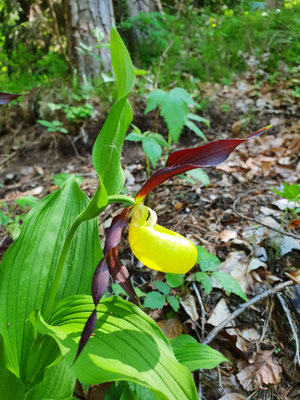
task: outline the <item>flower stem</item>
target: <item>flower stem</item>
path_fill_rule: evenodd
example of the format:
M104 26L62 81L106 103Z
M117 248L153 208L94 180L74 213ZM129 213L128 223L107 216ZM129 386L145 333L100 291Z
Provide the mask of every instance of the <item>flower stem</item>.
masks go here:
M133 205L135 204L135 200L131 196L121 195L110 195L112 196L108 196L108 204L117 203L121 203Z
M150 177L150 165L149 158L146 153L145 155L146 163L147 179L151 178ZM146 198L146 204L149 208L150 200L150 194L149 192Z

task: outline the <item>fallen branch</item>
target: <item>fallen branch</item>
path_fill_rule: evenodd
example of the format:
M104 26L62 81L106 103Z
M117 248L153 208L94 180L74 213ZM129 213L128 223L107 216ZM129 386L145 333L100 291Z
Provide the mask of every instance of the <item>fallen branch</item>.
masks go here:
M295 239L300 240L300 236L298 236L294 234L285 232L272 227L263 223L259 221L254 218L245 216L241 214L237 211L237 204L241 198L241 197L245 195L245 193L243 193L237 197L233 204L233 207L232 207L235 214L241 218L247 220L254 222L257 224L276 232L283 235L294 238Z
M265 292L258 295L254 297L247 302L243 304L237 309L219 325L212 330L203 341L202 343L205 344L209 344L218 334L221 331L232 321L245 311L247 308L261 300L272 295L277 294L278 291L280 291L288 286L291 286L293 283L293 281L288 281L280 284L275 287L265 291Z
M295 342L296 351L295 352L294 363L299 365L300 367L300 358L299 341L298 337L297 328L294 323L289 309L283 297L278 293L277 292L277 297L279 300L283 309L286 314L288 321L292 331L293 337L293 338Z
M205 334L205 327L206 317L206 313L202 299L199 291L197 286L195 282L194 283L193 281L192 286L196 294L197 299L199 303L201 310L201 339L203 339Z

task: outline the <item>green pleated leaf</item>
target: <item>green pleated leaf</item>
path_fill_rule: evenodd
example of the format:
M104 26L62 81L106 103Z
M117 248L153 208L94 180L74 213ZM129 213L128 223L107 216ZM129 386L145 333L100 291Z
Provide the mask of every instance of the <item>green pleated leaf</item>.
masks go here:
M57 400L62 400L71 397L75 383L76 378L75 378L66 365L65 361L62 361L58 364L47 369L41 382L34 388L27 392L25 386L20 379L19 379L6 368L5 365L2 340L0 336L0 398L7 400L39 400L49 398Z
M154 321L136 306L117 297L113 296L99 304L97 308L98 314L98 321L93 335L72 368L73 373L82 381L89 384L94 384L112 381L130 381L149 388L156 394L158 399L171 400L197 400L197 395L193 379L187 369L177 361L168 341ZM94 308L92 297L80 295L63 299L59 304L50 325L39 316L38 328L41 333L51 335L57 342L63 356L69 366L73 363L84 324Z
M37 309L45 310L53 282L59 257L69 229L77 216L87 206L88 200L72 176L62 187L39 202L27 215L19 237L4 255L0 268L0 334L3 336L7 367L28 386L36 384L41 380L43 368L53 362L59 352L57 345L53 340L36 334L32 324L31 313ZM96 220L81 223L76 233L68 253L56 299L57 300L75 293L89 293L91 279L95 268L101 257L101 251Z
M221 362L228 361L221 353L215 350L209 346L197 342L196 339L189 335L181 335L174 339L169 339L174 351L176 358L192 372L198 369L210 369L215 367L221 363Z
M73 391L75 385L76 377L71 373L70 369L63 360L58 364L52 367L46 369L45 373L41 382L35 387L29 391L26 397L26 400L44 400L48 399L59 400L63 400L68 399L72 397Z
M133 87L135 80L133 66L129 54L116 29L112 28L111 33L111 41L110 46L112 65L116 77L118 88L118 98L112 107L96 140L93 149L92 157L94 166L107 191L108 195L118 194L124 185L125 179L124 173L121 166L120 159L124 139L129 125L132 119L132 112L129 103L127 99Z
M220 353L209 346L199 343L191 343L180 346L175 346L173 349L175 355L179 362L184 365L192 372L198 369L210 369L215 367L221 363L228 360Z
M0 335L0 399L10 400L23 399L25 395L26 390L25 386L20 379L19 379L12 373L7 369L5 365L5 361L3 349L3 341Z

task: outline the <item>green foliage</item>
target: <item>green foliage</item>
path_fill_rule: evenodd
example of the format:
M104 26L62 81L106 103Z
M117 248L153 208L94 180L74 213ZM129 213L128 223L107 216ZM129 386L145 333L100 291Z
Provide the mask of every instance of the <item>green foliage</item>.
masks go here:
M159 308L163 308L166 300L165 296L158 292L152 291L148 293L147 294L145 298L144 305L145 308L155 309Z
M59 47L56 42L56 37L52 31L53 24L49 23L48 5L40 4L38 13L31 8L31 12L26 11L28 4L12 0L8 2L2 1L0 7L0 85L2 90L19 93L24 91L28 91L37 86L45 86L50 84L54 80L66 80L68 68L67 64L59 52Z
M176 288L183 285L184 281L184 274L176 274L166 273L166 278L168 285L172 288Z
M219 268L220 262L220 261L217 256L214 255L209 252L204 248L201 246L197 246L198 255L197 262L199 264L202 271L205 272L210 271L208 272L215 271Z
M197 262L200 266L201 271L194 274L195 279L200 283L201 283L206 293L208 294L212 291L212 286L211 277L215 278L219 283L229 294L232 293L236 294L244 300L247 301L247 297L238 282L229 274L219 269L220 261L217 256L210 253L204 248L200 246L197 246L198 253L198 257Z
M118 98L112 107L101 130L94 145L92 155L94 167L105 187L109 195L113 195L119 193L124 184L125 178L120 162L120 158L125 135L132 118L132 113L131 108L127 99L133 87L135 79L132 63L126 48L115 30L111 31L111 43L110 47L113 67L117 81L118 87Z
M280 6L280 11L272 10L253 9L244 2L244 8L238 1L235 8L231 8L223 2L206 2L208 7L200 9L193 7L188 8L179 18L172 18L173 9L166 9L166 19L161 27L151 26L151 33L143 37L138 51L143 61L147 59L155 74L158 68L157 57L162 54L164 49L172 42L168 55L164 60L160 80L160 87L167 87L174 82L184 82L185 88L189 88L194 80L227 82L236 74L244 73L248 68L259 69L264 72L266 78L276 71L284 76L284 70L281 66L282 62L291 69L299 65L300 43L299 39L300 3L293 4L289 7ZM152 39L156 34L168 39L157 55L156 51L159 47L153 45ZM186 78L192 76L191 80ZM150 30L150 26L145 25Z
M228 293L233 293L239 296L244 300L247 301L247 297L237 281L237 280L232 277L227 273L223 271L213 271L211 275L215 278Z
M4 255L1 266L2 276L0 285L1 307L0 332L3 338L8 366L11 372L20 377L26 387L31 384L40 382L44 368L52 362L58 355L56 347L43 337L33 335L34 331L29 321L24 325L25 321L33 310L45 308L50 295L49 288L54 285L56 265L65 239L71 224L76 216L88 202L86 198L72 177L63 187L38 203L26 217L20 236ZM96 221L91 221L79 229L68 254L67 263L70 267L66 269L63 278L60 282L58 298L74 293L87 293L89 289L89 281L101 254ZM11 275L12 265L15 273L13 279ZM65 202L68 197L72 197L72 202ZM13 282L20 282L15 286ZM37 256L39 261L35 261Z
M202 131L197 127L193 121L194 120L198 122L203 122L207 125L209 125L209 121L199 116L189 113L188 105L196 105L194 101L187 92L187 91L181 88L176 88L167 93L159 88L151 92L148 97L145 113L147 113L159 107L160 107L160 112L167 124L170 135L175 144L177 143L184 126L186 126L203 139L206 140L206 139Z
M155 291L151 291L148 293L146 295L144 303L144 307L152 309L163 308L165 303L167 301L174 311L177 312L180 306L178 298L173 296L169 294L170 292L170 286L166 283L162 281L155 281L154 283L159 292Z
M118 283L114 283L112 286L112 290L115 295L121 295L127 297L127 295L126 293ZM140 288L136 287L134 287L134 289L136 293L139 298L147 296L146 295Z
M0 227L3 225L11 237L13 241L17 239L20 234L22 227L23 222L25 218L26 214L23 213L15 215L16 206L18 205L28 212L27 205L30 209L35 206L39 200L32 196L23 196L22 198L16 199L13 205L9 208L7 204L3 202L0 205Z
M85 383L93 384L117 380L127 380L149 388L161 399L184 400L198 399L192 377L188 370L176 360L169 342L153 320L134 305L114 296L104 301L97 307L98 319L94 335L88 342L81 357L72 365L77 349L77 344L86 320L94 308L92 297L80 295L65 298L58 305L50 323L46 323L38 314L37 329L43 334L50 335L57 343L67 363L78 378ZM120 362L120 349L122 349L122 362Z
M126 382L115 382L109 389L105 396L105 400L114 400L118 399L123 400L157 400L157 396L147 388L132 382Z
M195 277L198 282L201 283L206 293L207 294L209 294L211 292L212 288L212 282L210 277L207 273L203 272L200 271L200 272L195 273Z
M298 184L294 184L288 185L285 181L284 183L284 187L282 192L275 188L272 188L272 191L282 197L290 201L296 201L294 202L300 201L300 185Z
M73 106L66 104L57 104L49 103L49 107L52 111L61 110L62 110L66 117L68 119L72 122L80 122L81 120L88 119L92 114L94 109L92 105L88 103L83 104L75 106ZM76 93L72 93L72 98L77 101L82 101L83 99L80 95L79 97Z
M38 123L46 127L47 127L48 132L53 133L59 132L64 133L68 133L68 131L63 127L63 123L57 120L51 121L41 120L37 120Z
M126 136L126 140L136 142L142 142L142 147L145 154L150 160L152 165L155 169L157 161L158 161L162 154L162 147L168 147L168 144L161 134L148 131L142 133L140 129L136 126L132 124L133 130Z
M138 16L130 17L123 21L120 26L125 35L128 39L128 44L129 48L132 43L131 33L133 29L138 31L139 35L134 38L134 43L135 49L139 55L142 66L148 66L158 59L169 43L171 39L171 32L166 27L166 23L169 27L174 20L174 17L167 14L163 15L161 13L155 12L146 13L142 12Z
M189 335L181 335L174 339L169 339L174 351L176 358L192 372L198 369L210 369L215 367L219 365L220 363L228 361L221 353L213 349L209 346L198 343L195 338Z
M82 331L94 308L92 297L83 295L89 292L91 279L102 255L96 218L106 207L109 202L123 202L134 204L132 197L116 195L123 185L123 172L120 165L120 155L125 133L132 116L127 99L132 87L134 78L133 69L128 53L116 31L111 32L111 54L118 86L118 97L94 146L93 159L99 178L99 186L90 201L79 187L73 175L57 190L38 202L26 217L19 237L4 255L1 265L0 296L0 333L5 351L1 348L0 361L1 377L7 381L0 385L0 390L9 388L13 398L38 400L45 395L49 398L70 397L70 389L74 382L74 376L89 384L118 380L130 381L148 388L161 399L196 400L197 394L193 379L187 368L178 362L168 341L154 321L134 305L114 296L102 302L98 309L98 321L95 332L74 365L74 359ZM171 299L168 285L158 284L164 294L175 307L176 300ZM23 207L34 203L31 197L20 202ZM46 120L47 128L53 129ZM106 164L102 163L104 156Z

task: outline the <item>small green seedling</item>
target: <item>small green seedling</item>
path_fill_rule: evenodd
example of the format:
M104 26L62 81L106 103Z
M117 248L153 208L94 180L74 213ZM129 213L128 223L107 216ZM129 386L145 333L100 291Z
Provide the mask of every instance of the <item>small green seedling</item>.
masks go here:
M246 295L237 281L237 280L227 273L219 269L220 261L218 257L214 255L209 252L204 248L200 246L197 246L198 253L198 257L197 262L200 266L201 271L197 272L190 277L190 279L195 280L202 284L202 285L207 295L212 291L212 284L211 277L215 278L218 283L222 286L225 291L236 294L244 300L247 301L247 297Z
M94 110L93 106L91 104L87 103L81 105L73 106L66 104L59 104L49 103L49 106L52 112L53 111L61 110L71 122L76 123L89 118L92 114ZM72 95L73 99L75 95L75 97L76 101L80 101L81 97L75 94Z
M151 291L146 295L144 303L144 307L152 309L163 308L166 301L167 301L174 311L177 312L180 306L180 304L178 298L171 295L170 294L170 286L166 283L162 281L155 281L154 284L158 290L159 291Z
M127 295L126 293L118 283L114 283L112 286L112 290L114 294L118 296L122 295L122 297L123 295L126 299ZM136 294L139 297L137 298L145 297L146 295L139 287L135 287L134 289Z
M38 123L46 127L47 127L48 132L53 133L59 132L64 133L68 133L68 132L63 126L62 122L61 122L57 120L52 121L42 120L37 120Z
M293 221L294 216L300 213L300 184L292 184L288 185L285 181L284 183L282 192L275 188L270 189L276 194L287 200L285 208L280 224L279 232L273 237L270 248L269 259L274 262L278 259L280 253L280 249L282 245L285 237L281 234L281 240L279 237L281 229L285 226L284 232L287 232ZM285 225L286 217L287 219L287 225Z
M143 132L136 126L132 124L133 131L127 135L126 140L134 142L141 142L143 150L145 154L147 169L147 176L150 177L150 170L149 159L154 169L156 165L162 154L162 147L167 147L168 149L168 144L161 134L149 131Z
M39 200L32 196L25 196L15 200L14 204L9 208L5 202L0 203L0 227L4 226L14 242L20 234L22 228L23 220L25 219L26 213L22 213L15 216L15 211L17 204L27 212L31 208L35 206Z

